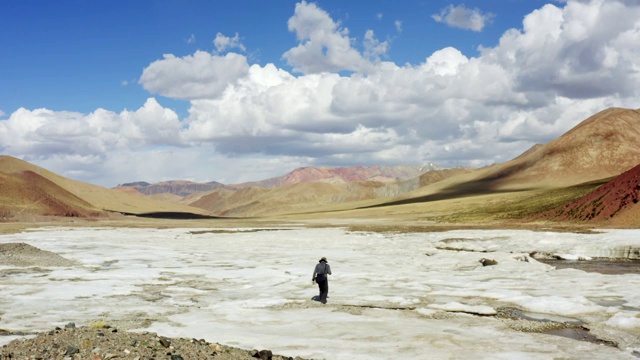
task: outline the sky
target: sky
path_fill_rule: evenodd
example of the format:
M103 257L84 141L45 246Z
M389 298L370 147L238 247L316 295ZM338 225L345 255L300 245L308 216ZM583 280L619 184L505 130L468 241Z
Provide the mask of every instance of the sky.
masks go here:
M268 349L282 356L335 360L410 359L636 359L640 346L640 273L604 274L573 269L557 269L531 258L531 253L575 259L608 258L622 263L638 254L640 230L608 230L591 234L558 233L515 230L468 230L422 233L366 233L334 228L311 229L289 228L218 233L202 229L64 228L49 227L16 234L0 234L0 245L19 241L77 263L73 266L54 266L32 255L33 266L3 266L0 303L3 329L25 333L47 331L72 321L79 327L101 321L121 331L149 332L173 338L198 339L248 349ZM590 330L588 335L616 343L612 346L549 334L550 321L575 323ZM328 304L312 301L319 289L310 279L320 256L326 256L331 266ZM528 321L492 317L502 309L519 310ZM1 346L22 335L0 337ZM480 259L496 260L496 266L482 266ZM612 269L601 262L592 266ZM175 353L186 357L179 345Z
M70 178L108 187L127 182L181 180L230 184L279 176L302 166L419 165L431 162L443 167L482 166L510 160L537 143L548 143L590 116L609 107L640 108L640 0L571 0L567 1L509 0L461 1L437 0L299 1L132 1L74 0L54 2L24 1L0 2L0 154L17 157Z

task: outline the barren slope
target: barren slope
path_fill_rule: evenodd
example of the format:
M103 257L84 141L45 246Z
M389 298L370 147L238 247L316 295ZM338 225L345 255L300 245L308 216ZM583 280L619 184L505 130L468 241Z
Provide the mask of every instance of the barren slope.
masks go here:
M640 165L639 165L620 175L588 194L567 204L561 208L555 209L540 215L536 218L555 220L603 221L607 221L616 216L624 213L634 208L640 207L638 203L640 199ZM640 223L640 218L637 218L637 222Z
M75 199L79 199L85 204L89 204L89 209L133 213L162 212L188 212L202 214L206 214L205 210L176 204L153 200L98 186L69 179L14 157L0 155L0 173L4 174L6 178L14 178L11 182L15 187L16 182L15 177L26 172L33 173L32 178L36 175L48 181L38 180L32 180L30 191L40 198L45 198L52 195L60 204L55 206L67 205L74 209L77 204ZM23 204L23 207L28 207L28 200L18 192L10 190L7 184L7 188L0 188L0 192L7 203ZM60 197L62 193L68 193L67 197ZM59 188L65 191L58 190Z
M21 214L32 214L51 216L82 217L91 216L99 216L101 212L90 204L45 178L32 171L26 171L9 174L0 172L0 216L5 216Z

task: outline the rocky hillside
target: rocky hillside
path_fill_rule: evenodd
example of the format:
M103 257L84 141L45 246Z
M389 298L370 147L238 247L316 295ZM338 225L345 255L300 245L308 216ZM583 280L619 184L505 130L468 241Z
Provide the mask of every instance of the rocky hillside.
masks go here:
M620 214L636 208L640 208L638 204L640 200L640 164L616 177L610 181L588 194L567 204L561 208L555 209L540 215L536 219L561 220L596 221L608 220Z

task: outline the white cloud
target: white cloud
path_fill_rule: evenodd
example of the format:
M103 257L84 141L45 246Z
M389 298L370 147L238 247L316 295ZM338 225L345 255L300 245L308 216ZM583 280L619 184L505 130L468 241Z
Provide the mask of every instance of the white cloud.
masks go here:
M463 5L456 6L450 5L442 9L440 13L432 15L432 17L435 21L443 23L453 27L479 32L484 28L487 23L491 22L495 15L491 13L484 13L477 8L473 9L467 8Z
M196 38L194 34L192 33L186 41L187 44L192 44L196 42Z
M403 24L402 21L398 20L397 19L394 23L394 25L396 29L397 32L402 32L403 28Z
M178 57L170 54L164 55L164 59L155 61L145 68L139 81L146 90L165 96L180 99L194 99L215 97L220 95L229 85L234 84L239 78L246 76L249 66L245 56L234 53L229 53L223 56L212 54L198 50L193 55Z
M231 49L238 49L246 53L246 47L241 43L240 38L238 33L232 38L226 36L218 32L213 42L217 52L221 53Z
M300 44L284 53L283 58L293 67L294 71L305 73L336 72L344 70L353 71L367 71L372 66L357 50L352 47L352 40L349 36L348 28L340 28L340 24L333 21L326 11L322 10L315 4L302 1L296 5L294 15L288 20L288 30L295 33Z
M182 126L176 113L159 105L155 99L149 98L141 108L135 111L124 111L117 113L100 109L86 115L74 112L61 112L44 109L29 110L22 108L15 111L7 120L0 122L0 148L9 153L32 157L47 157L55 155L72 156L78 154L89 157L106 157L110 151L123 151L158 145L181 145L181 136L180 131Z
M377 19L380 20L383 18L383 14L381 13L377 13L376 16Z
M0 117L3 117L6 113L0 109Z
M357 50L347 31L314 4L299 2L288 26L296 34L300 43L283 55L301 75L295 75L272 64L249 64L245 56L228 52L225 56L199 51L184 57L168 55L145 68L139 82L148 90L166 96L190 101L189 115L182 119L150 98L138 111L116 113L100 109L90 114L19 109L0 123L0 149L9 153L42 158L71 159L77 163L95 162L93 172L115 171L117 162L131 153L130 177L119 182L138 180L133 164L140 159L153 159L138 168L156 176L150 180L185 172L198 179L234 182L233 173L238 172L245 181L282 174L298 165L337 165L435 162L444 166L479 165L508 160L536 143L552 140L595 112L611 106L640 108L640 48L640 7L616 1L569 1L563 6L546 5L523 18L522 28L505 31L495 47L481 48L478 57L468 57L452 46L425 55L422 63L400 65L377 58L388 53L388 44L376 40L373 31L364 34L362 50ZM241 169L255 167L259 158L263 173L252 178ZM341 69L353 71L350 75L340 74ZM162 167L173 159L182 162ZM327 47L318 53L317 46Z
M372 30L367 30L365 34L363 42L364 50L364 55L367 59L374 60L379 59L381 55L386 55L389 49L389 43L386 41L381 42L375 38L374 31Z

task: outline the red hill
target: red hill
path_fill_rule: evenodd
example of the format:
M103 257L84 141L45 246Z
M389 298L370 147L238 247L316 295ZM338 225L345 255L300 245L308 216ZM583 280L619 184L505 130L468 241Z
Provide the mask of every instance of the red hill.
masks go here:
M608 220L617 215L625 213L631 210L636 211L640 206L638 203L640 200L640 165L639 165L625 172L588 194L567 204L562 208L553 210L545 213L539 217L543 219L558 220L604 221Z

